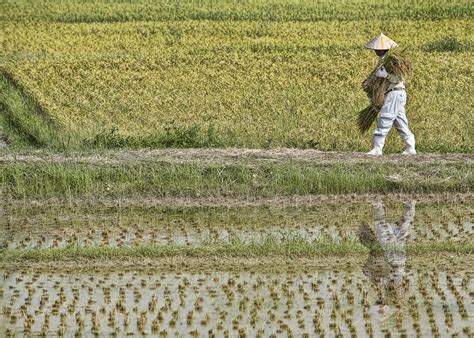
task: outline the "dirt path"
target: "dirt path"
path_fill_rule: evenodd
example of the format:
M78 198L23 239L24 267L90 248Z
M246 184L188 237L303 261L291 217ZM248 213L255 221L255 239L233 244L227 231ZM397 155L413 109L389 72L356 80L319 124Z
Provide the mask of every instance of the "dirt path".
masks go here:
M221 163L233 163L243 161L273 161L277 162L290 161L340 162L366 162L373 161L396 162L426 162L449 161L465 161L474 162L474 154L420 154L415 156L393 155L385 155L381 157L374 157L356 152L327 152L310 149L304 150L300 149L280 148L266 150L262 149L247 149L226 148L222 149L164 149L150 150L110 151L97 154L91 153L77 153L65 154L37 151L26 153L14 153L8 152L0 153L0 163L9 162L34 162L38 161L55 162L71 162L97 164L119 164L129 162L152 161L160 161L176 163L195 161L210 163L216 162Z

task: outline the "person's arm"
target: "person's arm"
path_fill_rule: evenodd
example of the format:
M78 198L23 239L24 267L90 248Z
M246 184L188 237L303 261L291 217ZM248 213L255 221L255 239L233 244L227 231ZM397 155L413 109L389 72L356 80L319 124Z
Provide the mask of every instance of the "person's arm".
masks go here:
M390 73L382 66L376 71L375 75L378 77L386 78L391 83L398 83L402 81L402 79L398 76Z
M385 67L381 66L383 67L378 68L376 72L375 73L376 76L379 77L383 78L387 78L389 74L385 68Z

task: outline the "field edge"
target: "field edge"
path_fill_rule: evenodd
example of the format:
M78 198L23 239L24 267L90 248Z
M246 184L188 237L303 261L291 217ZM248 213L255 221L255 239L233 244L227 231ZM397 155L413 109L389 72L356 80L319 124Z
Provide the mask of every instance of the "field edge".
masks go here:
M0 67L0 87L1 91L0 102L0 114L2 118L2 122L9 146L16 148L32 147L49 148L56 150L64 150L70 148L78 148L74 144L73 146L71 137L66 137L59 126L55 124L41 106L15 78L6 68Z

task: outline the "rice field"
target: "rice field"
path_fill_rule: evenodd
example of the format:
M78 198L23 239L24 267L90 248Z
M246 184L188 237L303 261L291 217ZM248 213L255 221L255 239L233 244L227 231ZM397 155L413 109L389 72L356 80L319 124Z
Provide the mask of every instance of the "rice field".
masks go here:
M376 61L376 57L361 46L381 30L409 49L415 65L415 75L409 82L408 115L421 151L438 152L472 152L472 100L469 95L473 68L472 10L468 1L419 3L403 2L344 1L335 6L326 1L317 2L285 0L270 2L261 0L241 3L204 1L167 1L159 2L141 1L135 6L122 2L103 4L68 4L57 1L3 3L0 23L3 34L0 62L4 128L10 140L60 149L82 148L203 147L245 147L249 148L294 147L327 150L361 151L370 148L371 137L359 135L356 126L356 113L368 104L360 84ZM398 137L392 136L387 145L388 152L397 152L404 147Z
M242 272L229 271L197 272L111 271L71 272L53 271L47 272L23 270L15 271L1 270L0 275L3 309L0 319L0 327L6 336L16 333L47 336L100 335L209 336L250 336L259 337L328 335L333 336L356 336L409 335L413 333L424 336L472 335L474 330L472 318L474 311L474 278L472 270L460 271L439 270L428 271L414 267L406 269L404 278L400 281L387 275L379 275L369 268L362 270L349 271L339 270L270 273L258 271Z
M17 0L0 2L0 337L126 336L197 337L309 337L474 336L474 227L472 78L474 67L473 7L471 1L277 0L163 0L109 1ZM375 54L362 48L365 42L382 31L408 50L414 63L414 76L408 80L407 114L421 154L414 157L398 156L404 145L394 133L389 135L384 158L370 158L360 152L371 148L371 136L358 133L357 113L368 105L361 84L376 62Z
M470 18L474 12L469 1L464 0L453 1L437 0L426 2L413 2L409 0L404 0L395 2L384 0L378 2L353 0L342 0L337 3L327 0L322 0L315 2L308 0L248 0L237 2L229 0L223 0L218 2L214 0L186 0L182 1L168 0L138 0L131 3L127 1L100 2L96 1L86 1L73 3L59 0L41 0L33 2L26 0L18 0L14 2L2 3L1 7L2 11L1 19L7 21L89 22L157 21L203 20L218 21L227 20L244 21L306 21L329 20L353 20L376 19L382 17L389 19L426 19L433 20L449 18Z
M27 206L15 204L4 208L7 216L0 221L0 247L8 249L41 249L77 247L130 247L160 245L197 246L215 244L282 242L298 239L305 242L360 243L361 233L368 225L373 223L377 211L384 211L384 221L391 223L401 223L407 210L406 204L413 203L412 200L405 201L395 200L376 207L364 202L342 203L321 203L298 207L289 205L282 208L271 206L230 207L226 206L179 207L167 206L117 206L101 207L61 204L57 205ZM410 225L409 235L406 240L407 244L423 243L427 244L452 243L468 244L474 241L474 202L471 198L448 203L432 202L422 202L413 207L416 217Z
M3 335L97 335L214 336L294 336L335 335L370 336L411 334L441 336L456 334L468 336L473 333L474 299L474 278L470 261L474 236L474 204L470 194L449 198L432 199L376 198L371 201L338 202L329 200L295 206L290 204L250 206L160 206L137 202L127 205L121 203L99 204L94 208L88 203L26 203L19 201L7 204L0 225L0 245L3 255L0 265L1 304L0 329ZM272 259L289 253L289 248L271 253L271 248L280 245L301 245L314 249L292 256L296 264L303 256L318 262L318 243L333 246L349 242L355 250L329 254L327 266L316 267L295 265L256 269L226 265L232 259L251 257L257 261L266 256ZM220 253L221 268L203 268L198 265L166 265L145 253L151 249L173 245L174 251L160 253L163 259L169 254L188 260L186 248L202 248L223 245L228 248ZM437 266L434 261L424 265L423 254L429 262L435 254L448 256L451 264ZM231 249L249 244L266 246L256 256L248 250L236 251ZM137 255L123 256L103 249L114 248L136 249ZM91 249L89 256L68 255L71 250ZM49 257L31 250L59 250ZM425 245L425 253L411 250L416 245ZM202 252L205 260L219 259L211 254ZM114 267L100 268L102 263L110 260ZM115 265L113 260L128 262L122 268ZM341 263L358 255L357 263ZM148 260L145 266L137 267L144 259Z

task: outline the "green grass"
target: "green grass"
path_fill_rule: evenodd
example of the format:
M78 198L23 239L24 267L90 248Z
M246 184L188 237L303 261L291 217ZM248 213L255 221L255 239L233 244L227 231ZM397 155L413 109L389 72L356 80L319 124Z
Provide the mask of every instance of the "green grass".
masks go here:
M50 163L46 162L19 163L7 162L0 165L0 182L3 195L15 198L44 197L105 196L145 195L150 196L184 196L189 197L212 196L233 196L237 197L321 194L409 192L417 193L440 192L467 192L471 190L474 183L471 163L462 161L450 162L441 164L435 161L418 163L416 159L412 161L398 162L367 161L360 163L312 163L291 161L279 163L254 163L245 161L234 164L208 164L196 162L172 163L149 161L126 163L116 165L104 163L89 164L69 162Z
M38 249L22 250L10 249L0 251L0 262L36 261L34 262L47 261L72 260L84 259L99 260L118 258L159 258L180 256L201 258L210 257L270 257L274 256L297 257L313 257L335 255L345 256L366 254L372 251L382 254L383 250L378 247L371 248L356 242L309 242L296 238L277 243L270 240L262 243L254 244L237 243L229 244L214 243L195 247L191 246L166 245L162 246L153 245L126 247L69 247L62 249ZM412 243L405 246L406 253L415 255L422 254L438 253L442 252L447 253L470 254L474 253L474 243L466 243L438 242L440 243ZM397 246L390 249L396 250Z

